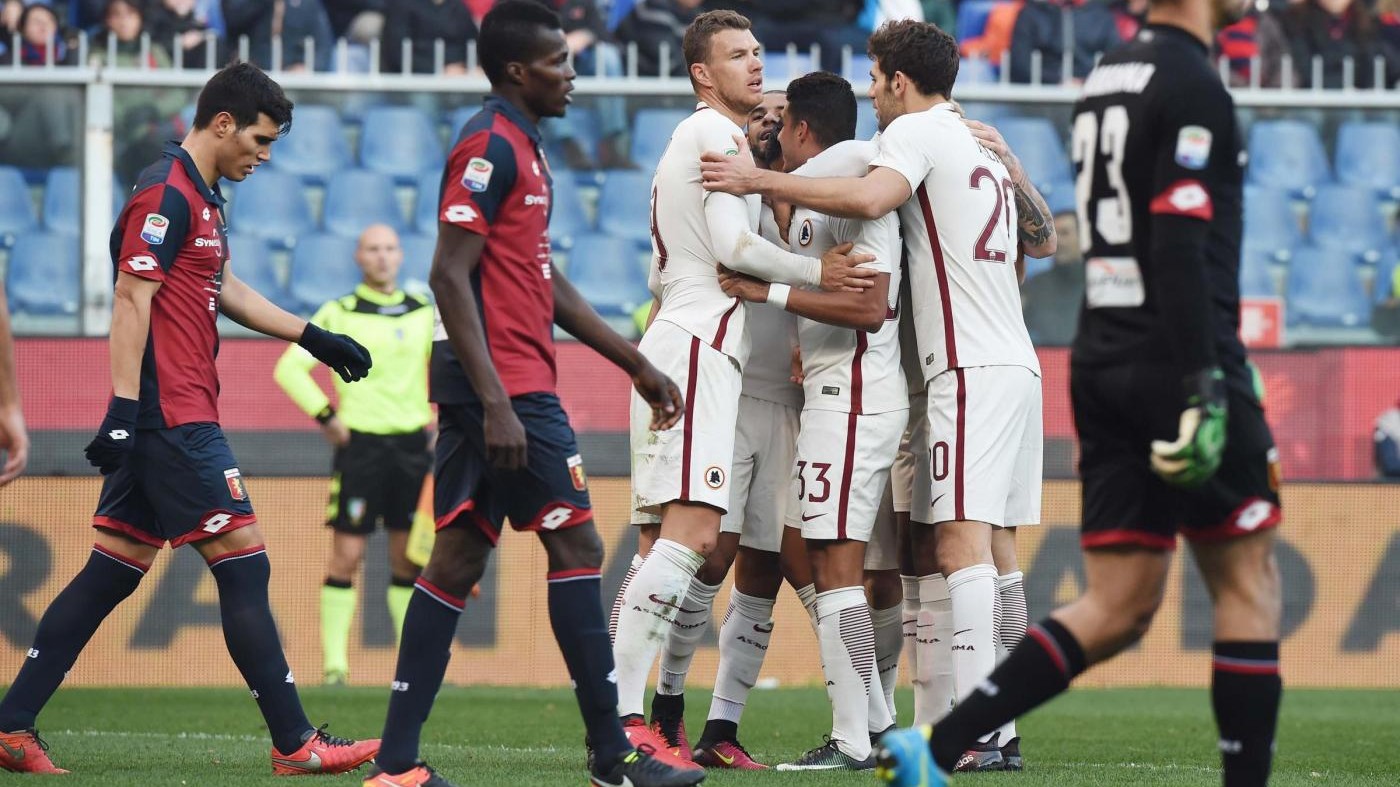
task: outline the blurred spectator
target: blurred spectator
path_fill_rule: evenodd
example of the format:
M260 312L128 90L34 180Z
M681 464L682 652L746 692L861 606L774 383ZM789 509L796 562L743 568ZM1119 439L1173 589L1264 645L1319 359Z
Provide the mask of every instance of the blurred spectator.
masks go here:
M80 130L82 96L68 87L35 87L20 91L6 92L7 103L0 107L0 163L33 168L42 168L75 163ZM24 8L17 23L21 39L18 49L10 48L0 60L5 65L43 66L47 62L63 65L75 65L77 49L66 39L56 14L50 6L34 4Z
M3 0L0 4L0 54L7 53L12 43L12 38L19 29L19 20L25 8L23 0Z
M1379 475L1384 478L1400 478L1400 401L1397 406L1384 411L1376 420L1374 434L1374 458Z
M1011 82L1030 83L1033 77L1033 52L1040 52L1040 82L1050 84L1082 81L1092 68L1097 55L1110 50L1122 42L1113 13L1103 3L1092 0L1033 0L1027 2L1017 16L1011 39ZM1070 74L1062 73L1067 45L1072 45Z
M1022 288L1022 302L1027 328L1034 342L1039 345L1065 346L1072 343L1077 327L1080 303L1084 293L1084 262L1080 245L1077 217L1072 211L1055 215L1055 227L1059 241L1051 269L1027 279Z
M661 49L668 49L666 74L678 77L687 75L681 47L682 37L687 26L701 11L702 0L638 0L613 33L621 44L635 44L637 49L637 73L641 76L658 76L661 72Z
M1390 45L1382 34L1382 23L1365 4L1347 0L1302 0L1291 4L1272 16L1277 25L1261 23L1258 32L1259 53L1264 66L1263 84L1273 87L1284 83L1283 60L1285 55L1291 56L1292 86L1306 88L1314 87L1314 57L1321 62L1321 88L1341 88L1346 82L1346 61L1352 60L1352 85L1365 89L1374 88L1376 79L1375 61L1379 58L1382 63L1382 78L1387 87L1400 82L1400 52Z
M114 168L125 182L133 182L142 167L157 156L164 141L178 135L178 116L186 100L184 90L154 87L129 87L117 92L114 99L114 124L113 135L115 146ZM125 68L170 68L170 57L158 41L150 41L147 49L141 42L144 25L143 7L135 0L107 0L104 30L97 35L90 50L90 61L93 66L110 65ZM116 57L114 64L107 61L114 48Z
M1002 2L992 8L981 35L960 42L960 51L964 58L982 58L1000 66L1005 54L1009 49L1016 20L1025 3L1019 0L1012 2Z
M404 69L402 41L411 40L411 58L409 66L412 73L434 73L436 69L436 42L442 40L444 49L443 73L455 75L467 74L467 44L478 37L478 28L467 6L460 0L394 0L386 9L381 57L381 70L387 73L399 73Z
M7 51L3 62L8 65L18 62L22 65L44 65L50 62L59 65L74 65L76 60L76 48L61 27L57 14L50 6L36 3L22 8L16 24L21 38L19 51Z
M1378 292L1377 302L1372 315L1372 329L1387 339L1400 340L1400 263L1391 267L1388 272L1383 270L1376 278L1374 285Z
M285 70L304 70L310 66L319 71L329 70L334 43L329 20L320 0L221 0L228 31L227 35L230 52L235 54L240 51L239 39L246 35L249 40L248 60L265 68L273 67L273 39L281 38L281 68ZM306 41L308 37L312 42L314 57L313 63L307 64Z
M98 31L103 24L106 4L105 0L69 0L70 21L76 28L94 33ZM227 30L219 0L193 0L194 15L217 33L221 38L225 36ZM161 0L142 0L142 4L146 7L148 21L152 19L151 11L161 4ZM170 42L166 40L165 45L169 48Z
M110 65L125 68L170 68L171 59L164 45L158 40L149 40L143 47L142 36L146 31L143 7L138 0L107 0L104 13L104 27L93 40L89 56L90 64L95 66ZM115 52L115 62L109 62L109 56Z
M865 0L863 9L858 19L859 28L867 36L886 21L902 19L912 19L931 23L948 32L954 31L956 20L956 13L951 0ZM858 49L853 54L863 54Z
M1245 17L1221 29L1216 36L1216 52L1228 60L1230 73L1230 84L1235 87L1249 84L1254 63L1254 59L1258 54L1258 30L1262 17L1258 10L1251 10Z
M1119 38L1124 41L1132 40L1145 22L1149 4L1149 0L1110 0L1109 5L1115 17Z
M1400 0L1378 0L1375 7L1380 27L1380 34L1383 41L1395 52L1400 52Z
M323 0L331 25L333 36L337 39L344 38L353 43L367 43L371 40L382 38L385 21L385 13L390 0Z
M205 11L196 0L160 0L149 7L146 25L154 41L158 42L170 52L172 60L178 50L184 68L205 68L212 49L213 64L217 67L227 60L222 39L212 27ZM214 34L211 45L210 33Z
M551 136L561 142L568 167L579 169L589 169L597 166L607 169L632 168L633 164L627 156L627 133L629 126L625 100L617 96L600 96L595 101L602 138L598 150L589 152L581 141L586 138L578 124L578 114L568 114L562 118L550 118L543 121ZM610 36L595 0L538 0L556 9L560 15L575 69L580 77L621 77L625 73L621 51L609 40Z
M730 4L753 20L755 35L767 50L782 51L791 43L804 52L814 45L820 47L820 69L839 73L842 68L842 49L849 46L855 56L865 54L868 35L857 26L857 18L864 6L864 0L750 0Z

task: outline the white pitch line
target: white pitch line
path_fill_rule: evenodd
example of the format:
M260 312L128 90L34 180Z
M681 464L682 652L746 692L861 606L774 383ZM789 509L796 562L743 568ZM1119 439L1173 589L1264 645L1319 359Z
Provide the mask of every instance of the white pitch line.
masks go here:
M195 732L167 733L138 731L114 731L86 729L82 730L64 729L45 733L54 737L66 735L86 737L113 737L133 739L215 741L242 743L268 743L268 738L264 736ZM516 747L490 744L470 745L435 743L427 743L424 748L454 751L495 751L524 754L557 754L566 752L556 747Z

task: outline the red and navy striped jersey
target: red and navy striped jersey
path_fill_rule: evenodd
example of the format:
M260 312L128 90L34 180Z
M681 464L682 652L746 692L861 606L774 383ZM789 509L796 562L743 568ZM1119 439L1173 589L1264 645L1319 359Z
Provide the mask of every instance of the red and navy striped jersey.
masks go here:
M167 142L160 159L140 173L132 197L122 211L110 236L110 250L115 276L122 272L162 284L152 299L148 337L141 370L138 428L168 428L195 422L217 422L219 385L215 363L219 345L216 325L224 266L228 259L222 195L204 181L190 155L176 142Z
M493 363L508 396L555 391L556 373L552 327L554 309L551 253L548 228L552 199L552 181L537 127L515 106L496 96L488 96L482 110L465 123L448 158L440 188L439 220L487 237L471 284L484 327L486 342ZM434 338L430 378L432 401L443 403L475 402L477 396L452 350L440 319Z

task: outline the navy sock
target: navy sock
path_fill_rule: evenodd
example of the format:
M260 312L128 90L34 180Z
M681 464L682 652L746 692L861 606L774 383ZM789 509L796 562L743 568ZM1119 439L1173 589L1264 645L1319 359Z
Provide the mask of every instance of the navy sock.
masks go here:
M1071 681L1086 668L1086 660L1081 646L1071 633L1054 619L1048 618L1028 628L1026 635L1004 662L994 670L987 680L959 703L936 727L930 742L930 749L935 761L944 772L951 773L958 759L984 735L1040 705L1067 689Z
M1219 731L1225 787L1261 787L1268 782L1282 686L1279 670L1279 646L1276 642L1216 642L1213 647L1212 704Z
M598 569L579 569L568 571L551 572L548 577L548 605L552 629L574 685L577 702L600 770L604 771L633 748L624 734L617 712L618 697L611 640L601 602L600 574Z
M89 561L51 603L41 619L32 645L18 675L0 703L0 731L12 732L33 727L38 714L59 686L80 653L107 615L136 589L149 566L140 564L94 545Z
M284 755L299 751L312 727L304 712L280 643L268 596L270 566L265 547L260 546L224 554L209 561L209 567L217 583L223 632L228 650L257 703L267 725L274 747Z
M405 613L401 641L377 765L389 774L401 773L413 767L418 757L420 734L441 685L450 656L451 643L466 600L448 594L421 576L415 583L415 590Z

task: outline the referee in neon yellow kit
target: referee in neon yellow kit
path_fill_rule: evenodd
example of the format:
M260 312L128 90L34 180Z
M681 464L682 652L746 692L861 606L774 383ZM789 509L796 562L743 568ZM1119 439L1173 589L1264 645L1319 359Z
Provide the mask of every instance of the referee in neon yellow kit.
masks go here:
M364 277L352 293L323 304L310 321L322 328L352 336L373 354L376 374L352 386L335 381L338 409L311 376L316 359L293 344L276 364L274 378L301 409L317 420L336 453L326 523L335 530L321 598L321 613L324 683L341 685L349 679L348 643L357 601L353 581L364 556L367 539L381 520L388 533L391 579L387 601L397 638L419 569L405 554L423 482L432 464L427 427L431 419L427 385L434 319L432 306L425 298L399 290L397 276L404 256L394 229L377 223L362 231L354 258Z

